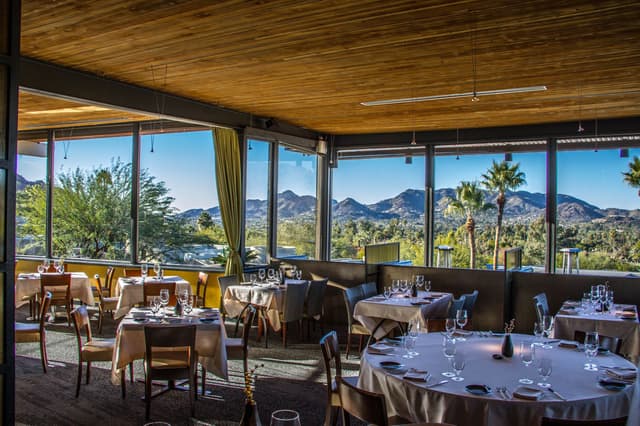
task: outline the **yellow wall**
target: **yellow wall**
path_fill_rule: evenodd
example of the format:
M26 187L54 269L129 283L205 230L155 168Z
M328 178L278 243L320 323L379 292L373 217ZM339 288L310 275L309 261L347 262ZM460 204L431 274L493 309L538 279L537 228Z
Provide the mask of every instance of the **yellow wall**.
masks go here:
M68 260L64 262L66 272L84 272L91 278L96 274L100 275L103 281L106 274L107 265L97 265L81 263L74 263ZM215 307L219 307L220 295L217 277L223 275L223 272L209 272L209 281L205 306ZM168 269L164 268L164 275L178 275L190 283L193 291L195 292L198 274L198 271ZM21 273L28 273L35 272L40 261L23 260L21 259L16 262L16 274ZM116 267L114 278L114 284L120 276L124 276L124 267Z

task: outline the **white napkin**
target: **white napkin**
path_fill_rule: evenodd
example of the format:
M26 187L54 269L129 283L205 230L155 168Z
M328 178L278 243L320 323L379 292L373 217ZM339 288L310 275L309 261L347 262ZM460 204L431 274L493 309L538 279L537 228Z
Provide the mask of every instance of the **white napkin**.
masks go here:
M383 343L376 343L372 345L370 345L367 349L369 353L374 354L388 354L394 351L394 347L387 345Z
M637 371L635 370L628 369L616 367L608 368L605 370L607 375L614 378L622 380L634 380L637 375Z
M403 379L414 381L425 382L429 379L429 375L427 370L423 370L412 368L411 368L403 375Z
M517 398L528 400L538 400L542 395L542 391L536 388L524 386L521 386L513 391L513 396Z

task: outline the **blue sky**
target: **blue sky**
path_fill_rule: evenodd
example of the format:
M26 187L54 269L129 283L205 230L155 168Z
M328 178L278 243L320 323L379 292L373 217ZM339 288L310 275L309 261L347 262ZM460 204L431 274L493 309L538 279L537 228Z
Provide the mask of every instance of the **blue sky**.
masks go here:
M167 184L179 210L194 208L207 208L218 204L214 178L212 134L209 130L184 134L165 134L143 137L142 144L141 165ZM637 191L623 182L622 173L634 155L640 156L640 149L630 149L630 158L620 158L618 150L558 152L558 192L571 195L603 208L612 207L631 209L640 208L640 200ZM414 157L412 164L405 164L404 158L361 160L340 160L337 169L333 169L333 198L339 201L351 197L362 203L368 204L392 197L407 188L424 189L424 158ZM112 158L119 158L125 162L131 161L131 137L118 137L66 142L60 140L56 145L55 170L89 169L110 164ZM314 157L280 148L280 172L278 178L278 191L289 189L300 195L315 195L316 162ZM462 180L479 180L493 160L502 161L503 155L462 155L457 161L454 156L436 158L436 188L454 187ZM254 141L249 155L247 197L265 199L268 186L268 144ZM521 170L526 173L527 184L520 189L545 193L545 153L513 153L513 161L520 163ZM43 158L19 156L18 172L29 180L44 179L45 162ZM150 152L153 138L154 152ZM68 148L65 160L65 144Z

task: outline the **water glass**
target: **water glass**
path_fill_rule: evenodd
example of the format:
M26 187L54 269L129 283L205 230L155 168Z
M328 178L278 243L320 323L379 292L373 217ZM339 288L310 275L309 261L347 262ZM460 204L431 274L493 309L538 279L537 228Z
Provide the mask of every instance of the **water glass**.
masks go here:
M538 373L541 377L542 381L537 384L539 386L544 388L548 388L552 385L546 381L550 376L552 372L552 362L550 358L544 358L540 359L538 366Z
M159 278L160 277L160 273L161 269L160 264L157 262L155 262L153 266L153 269L156 276L157 277Z
M267 276L270 281L273 281L275 278L275 273L274 269L270 268L267 271Z
M542 321L543 333L545 338L547 338L551 337L552 332L553 328L554 317L550 315L544 315ZM548 349L552 349L551 345L547 344L543 344L542 348Z
M584 347L587 358L587 362L584 367L585 370L590 371L598 371L597 365L592 362L592 359L597 356L599 344L599 336L597 332L588 332L585 336Z
M302 270L300 269L296 269L295 274L295 276L297 280L301 280L302 278Z
M389 299L391 296L392 292L391 287L387 286L388 287L384 287L384 291L383 294L385 298L385 299Z
M147 277L148 271L148 264L146 263L142 263L140 266L141 272L141 276L143 280Z
M533 344L537 346L541 346L543 345L541 341L542 338L544 333L544 329L541 323L536 322L534 325L533 333L535 336L537 341Z
M455 319L451 318L447 318L445 321L445 330L448 338L451 339L453 336L454 330L455 332L456 324Z
M394 279L392 281L392 292L394 293L398 293L400 290L400 280Z
M407 358L410 359L420 354L414 350L417 338L408 334L404 336L403 341L404 347L406 352L403 356L403 358Z
M426 292L430 292L431 290L431 281L429 280L428 279L425 283L425 290Z
M446 337L443 340L443 349L442 347L443 354L448 361L451 367L452 360L456 353L457 352L455 339L451 339ZM451 378L451 377L455 376L455 372L447 371L442 373L443 376Z
M273 412L271 418L270 426L301 426L300 416L296 411L292 410L278 410Z
M524 364L525 368L529 367L534 360L535 355L535 347L531 341L526 340L521 342L520 347L520 358L522 363ZM519 382L523 384L532 384L534 381L526 377L519 379Z
M39 264L37 267L37 272L40 274L44 273L45 271L46 273L46 269L44 265L43 264Z
M455 375L452 379L454 381L459 382L465 379L459 375L464 369L466 362L464 356L461 352L457 352L454 356L452 361L452 365Z
M467 312L465 309L461 309L456 312L456 322L458 326L459 326L461 330L464 329L464 328L467 323ZM459 337L460 342L461 341L465 341L467 340L463 337Z
M161 304L160 300L158 296L153 296L151 299L150 304L151 302L151 310L155 318L157 315L160 309Z
M43 264L45 268L45 272L48 272L48 270L50 266L50 260L49 258L45 258L43 261Z
M416 275L414 280L418 289L421 290L424 286L425 282L424 277L424 275Z
M159 295L160 302L163 308L163 314L166 314L166 307L168 304L170 296L169 294L169 290L167 289L161 289L160 292L160 297Z

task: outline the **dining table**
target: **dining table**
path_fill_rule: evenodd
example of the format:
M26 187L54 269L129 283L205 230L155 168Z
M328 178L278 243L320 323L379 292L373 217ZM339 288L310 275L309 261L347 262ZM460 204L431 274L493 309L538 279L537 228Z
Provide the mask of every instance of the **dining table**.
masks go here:
M28 302L28 298L36 294L40 293L40 273L20 273L15 283L15 300L16 308ZM85 272L71 272L71 284L70 289L71 297L79 299L84 303L90 306L94 305L94 300L91 281Z
M363 352L358 383L359 388L385 395L388 414L401 416L413 422L443 422L464 426L490 426L539 425L543 417L567 419L592 420L617 418L628 414L633 393L633 379L637 374L635 365L615 354L599 355L595 358L599 371L592 372L584 370L585 354L574 346L565 347L558 341L546 341L546 350L542 345L534 346L534 361L528 368L520 361L518 348L512 357L501 356L501 348L504 336L495 333L474 331L464 342L455 342L456 356L462 356L466 363L459 375L463 380L458 382L442 375L452 369L443 351L445 337L439 332L418 334L414 350L418 355L406 359L407 351L401 346L379 342ZM541 381L536 368L542 359L550 359L551 373L547 381L552 387L545 388L538 385ZM510 336L517 349L523 340L528 345L533 342L533 336L514 334ZM624 374L626 379L622 382L613 378L613 374ZM532 384L522 385L520 379L533 380Z
M287 285L300 285L307 284L308 280L286 279L282 285L277 281L269 281L253 283L251 282L244 282L238 285L229 286L223 296L223 303L226 311L230 317L239 317L248 304L250 304L259 309L266 318L274 331L278 332L281 328L280 313L284 306L284 299L286 292Z
M613 311L597 312L590 308L583 308L580 301L573 301L569 300L564 302L562 306L555 316L553 332L553 338L573 340L575 330L587 332L595 331L602 335L619 338L622 340L621 353L636 363L640 355L640 324L636 305L615 304Z
M119 298L116 309L114 313L114 318L118 319L124 316L130 311L133 306L143 303L144 299L143 284L143 277L120 277L115 288L115 296ZM190 283L179 276L165 276L161 278L157 277L148 277L144 278L144 283L165 283L176 282L176 294L180 294L186 290L191 294L191 287Z
M208 308L196 308L188 315L176 316L172 314L153 313L150 308L140 307L133 307L119 324L116 333L115 348L113 353L111 379L113 384L119 384L121 375L125 367L134 360L144 359L145 353L145 344L144 329L145 325L161 326L168 325L196 325L196 350L198 354L198 361L209 371L224 379L228 379L226 347L225 346L226 332L220 321L220 315L218 309Z
M427 328L429 318L447 318L449 304L453 297L452 293L428 291L418 291L417 296L412 297L404 293L393 294L389 297L378 295L361 300L356 303L353 316L370 332L375 339L379 339L385 336L400 324L408 323L413 320L418 320L421 328Z

